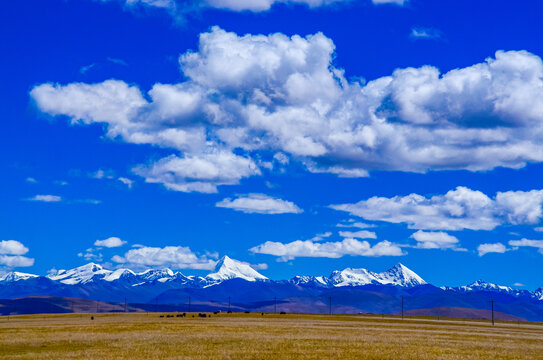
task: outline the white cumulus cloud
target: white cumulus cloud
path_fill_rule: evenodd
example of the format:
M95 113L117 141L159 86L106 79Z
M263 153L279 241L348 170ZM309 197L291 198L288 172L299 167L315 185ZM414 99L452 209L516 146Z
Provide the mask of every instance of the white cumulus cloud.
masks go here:
M446 249L461 250L458 247L459 241L456 237L448 234L444 232L427 232L420 230L409 236L417 241L416 248L427 249Z
M543 253L543 240L531 240L524 238L520 240L512 240L508 242L510 246L511 246L515 249L521 247L529 247L536 248L541 253Z
M140 166L135 169L135 173L145 178L146 182L153 183L161 183L167 188L173 190L187 192L216 193L218 185L234 185L239 183L242 178L261 174L260 170L252 159L237 155L230 152L222 151L213 152L209 153L180 157L174 155L164 158L149 166Z
M181 54L179 64L186 81L175 84L156 84L144 95L138 87L118 80L109 80L95 84L74 83L65 85L45 83L32 88L31 95L40 111L55 116L68 116L74 124L103 123L107 136L138 144L149 144L171 149L175 154L148 165L136 167L135 172L150 182L162 183L170 189L182 191L216 192L219 185L236 185L244 178L262 174L258 164L269 164L273 159L272 154L282 153L290 161L296 161L312 172L326 172L344 177L363 177L373 170L421 172L446 169L487 170L497 167L521 168L530 162L543 162L543 63L540 57L525 51L498 51L494 56L471 66L442 73L433 66L398 69L391 74L365 83L348 80L344 70L334 66L335 48L333 41L321 33L304 37L279 34L261 35L240 35L214 27L211 31L201 34L198 49Z
M274 255L285 261L299 257L310 257L339 258L347 255L376 257L385 256L403 256L405 254L399 246L388 241L383 241L371 246L369 242L357 240L353 238L346 238L339 242L314 242L310 240L299 240L288 243L274 242L268 241L249 250L254 253Z
M200 256L194 253L187 247L177 246L155 247L149 247L143 246L141 247L132 249L126 252L123 256L116 255L111 259L118 263L125 263L140 266L165 266L177 269L193 269L212 270L217 262L207 256Z
M110 248L120 247L127 243L128 242L124 241L117 237L109 237L109 238L102 240L96 240L94 243L95 246Z
M21 242L14 240L3 240L1 241L0 242L0 254L15 255L22 255L26 254L29 250L28 248L24 246Z
M28 253L29 249L20 242L15 240L2 240L0 243L0 264L9 268L20 267L28 267L34 265L34 259L24 256L20 256Z
M292 202L273 197L263 194L249 194L247 195L238 197L234 199L228 198L224 199L216 204L217 207L227 208L247 213L272 214L277 214L292 213L297 214L304 211Z
M417 194L389 198L381 197L375 197L352 204L331 205L330 207L337 210L348 212L352 215L375 221L383 221L393 223L407 223L409 228L428 230L461 230L465 229L478 230L491 230L502 224L533 224L539 222L542 216L543 190L498 192L495 197L491 198L479 191L475 191L465 187L459 187L442 195L436 195L428 198Z
M488 253L504 253L510 250L502 243L486 243L484 244L480 244L477 249L478 251L479 256L482 256Z
M0 265L3 265L9 268L22 267L29 267L34 265L34 259L23 256L16 256L0 255Z

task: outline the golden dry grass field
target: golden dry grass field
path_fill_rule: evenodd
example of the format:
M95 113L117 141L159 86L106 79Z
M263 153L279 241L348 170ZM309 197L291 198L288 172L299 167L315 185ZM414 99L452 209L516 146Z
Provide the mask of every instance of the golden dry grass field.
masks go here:
M89 314L43 315L0 317L0 359L234 359L473 359L543 359L543 324L499 323L493 327L484 322L470 321L437 321L430 319L411 319L383 318L355 315L328 316L324 315L220 314L207 318L192 317L182 318L160 318L158 314L100 314L91 320Z

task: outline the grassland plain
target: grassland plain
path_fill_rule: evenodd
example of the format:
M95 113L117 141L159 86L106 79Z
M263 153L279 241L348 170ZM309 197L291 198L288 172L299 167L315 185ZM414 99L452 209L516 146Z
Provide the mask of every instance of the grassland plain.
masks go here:
M290 314L284 315L262 314L218 314L204 319L190 315L186 318L162 318L156 313L133 313L129 314L97 314L92 321L89 314L43 315L0 317L0 359L289 359L543 359L543 325L528 323L498 323L493 328L488 322L449 320L425 318L410 319L386 318L356 315L331 315Z

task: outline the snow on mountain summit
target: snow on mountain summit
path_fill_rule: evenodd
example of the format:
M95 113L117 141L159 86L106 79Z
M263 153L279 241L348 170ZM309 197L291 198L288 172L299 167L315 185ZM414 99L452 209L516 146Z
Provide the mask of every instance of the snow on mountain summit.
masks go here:
M118 269L104 276L103 279L104 280L109 282L119 280L121 279L126 280L131 280L136 278L136 273L129 269Z
M512 295L517 297L522 296L533 297L537 298L537 290L533 294L526 290L521 290L517 289L507 286L498 285L491 283L486 282L482 280L478 280L468 285L457 287L443 287L443 289L448 290L459 292L483 292L504 293Z
M510 293L514 291L514 289L510 287L498 285L492 283L488 283L482 280L477 280L471 284L464 286L460 287L467 291L479 291L486 290L504 292Z
M60 282L68 285L83 284L90 282L97 279L102 279L106 276L112 273L112 271L104 269L99 265L94 263L90 263L70 270L61 270L47 276L50 279L54 281L60 281Z
M414 272L402 264L399 263L385 272L379 273L372 272L362 268L358 269L348 268L341 271L334 271L330 277L330 283L334 286L338 287L345 286L361 286L370 284L393 285L405 287L412 287L427 284L423 279Z
M227 256L223 256L216 264L214 272L206 276L205 279L209 280L213 282L218 282L231 279L238 278L253 282L256 281L268 280L268 278L262 275L255 270L249 265L245 263L232 259Z
M398 285L406 287L410 287L427 284L427 282L414 272L399 262L397 265L385 272L380 274L383 276L383 281L390 280L394 285Z
M31 274L19 272L10 272L0 277L0 282L13 282L22 280L26 280L39 277L38 275Z

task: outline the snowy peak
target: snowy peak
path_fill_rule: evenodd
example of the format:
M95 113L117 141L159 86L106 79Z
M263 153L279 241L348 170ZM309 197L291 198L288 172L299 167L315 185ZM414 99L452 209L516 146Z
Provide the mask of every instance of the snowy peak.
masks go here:
M134 281L137 279L137 275L132 270L128 269L118 269L103 277L103 280L106 281L110 282L118 280L129 281Z
M321 276L296 276L289 280L290 284L307 286L320 287L328 287L329 285L329 279L325 277Z
M92 281L102 279L106 276L112 273L112 271L103 269L100 265L94 263L90 263L70 270L60 270L54 273L47 276L50 279L54 281L59 281L62 283L69 285L81 284L85 284Z
M348 268L341 271L334 271L330 276L330 283L334 286L361 286L371 284L376 281L375 274L365 269L360 269Z
M395 285L406 287L412 287L420 285L424 285L428 283L414 272L399 262L397 265L385 272L380 274L384 281L389 281Z
M459 292L474 292L479 291L499 293L505 293L510 294L516 296L532 296L530 292L526 290L520 290L512 288L507 286L497 285L492 283L488 283L482 280L478 280L468 285L459 287L451 288L446 288L447 290L451 290Z
M538 300L543 300L543 287L536 289L533 293L533 297L537 299Z
M205 277L208 281L217 282L238 278L251 282L267 280L267 278L259 273L255 270L249 265L245 263L232 259L227 256L223 256L216 264L215 269L213 273L209 274Z
M168 268L163 268L165 269L150 269L136 275L142 279L142 281L155 281L164 282L170 280L176 275L172 270Z
M38 275L31 274L19 272L11 272L4 275L5 276L0 276L0 282L6 282L6 283L10 282L14 282L22 280L26 280L39 277Z
M365 269L358 269L348 268L342 271L334 271L330 277L330 283L334 286L340 287L343 286L361 286L370 284L391 285L406 287L412 287L427 284L423 279L414 272L402 264L398 264L385 272L379 273L372 272Z
M492 283L488 283L482 280L478 280L474 282L473 283L463 287L464 288L474 290L488 290L497 291L508 292L512 292L515 290L514 289L510 287L497 285Z

